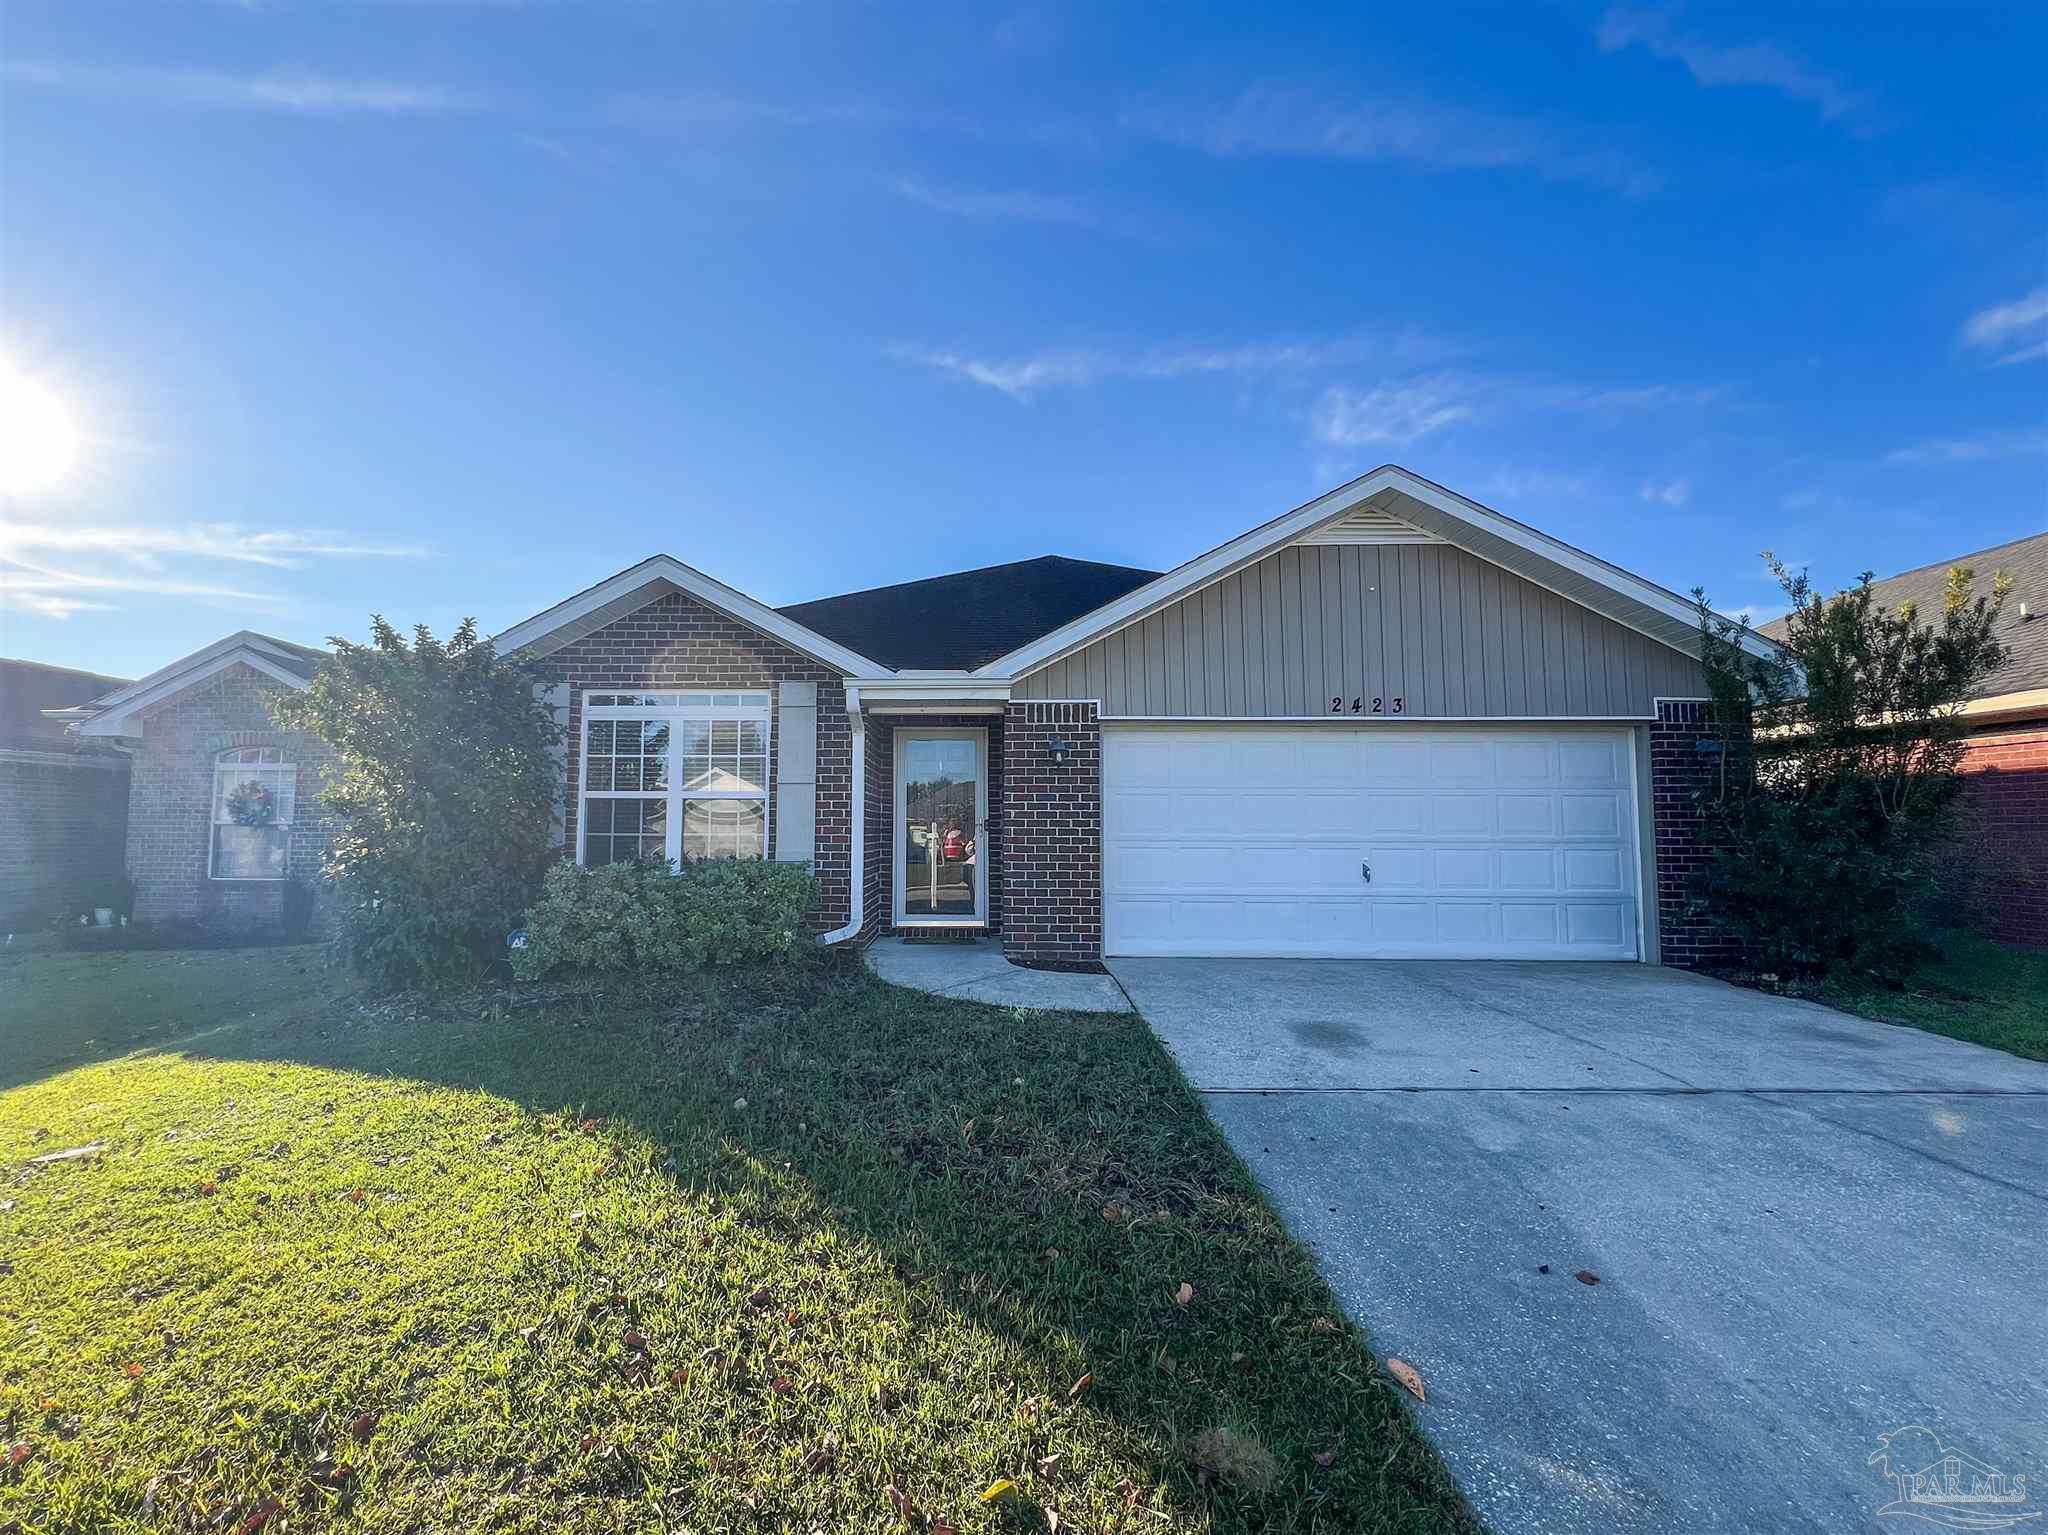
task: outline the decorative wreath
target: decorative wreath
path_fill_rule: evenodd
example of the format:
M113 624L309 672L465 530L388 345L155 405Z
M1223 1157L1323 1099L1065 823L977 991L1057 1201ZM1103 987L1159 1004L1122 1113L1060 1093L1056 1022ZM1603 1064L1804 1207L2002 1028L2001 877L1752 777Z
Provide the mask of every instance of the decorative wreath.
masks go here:
M264 826L274 822L276 811L274 797L269 787L257 780L251 779L238 784L228 792L225 803L232 820L237 824L245 826Z

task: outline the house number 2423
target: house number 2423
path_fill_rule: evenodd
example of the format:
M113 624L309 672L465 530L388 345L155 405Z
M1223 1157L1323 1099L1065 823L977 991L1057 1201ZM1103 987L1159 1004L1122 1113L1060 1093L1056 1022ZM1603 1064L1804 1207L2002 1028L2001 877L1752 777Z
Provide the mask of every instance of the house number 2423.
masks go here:
M1404 713L1405 699L1401 696L1394 696L1390 700L1382 697L1373 697L1370 701L1370 713L1376 715L1388 713L1399 714ZM1357 714L1367 712L1363 697L1354 697L1350 703L1348 713ZM1342 696L1332 696L1330 703L1330 714L1340 714L1346 712Z

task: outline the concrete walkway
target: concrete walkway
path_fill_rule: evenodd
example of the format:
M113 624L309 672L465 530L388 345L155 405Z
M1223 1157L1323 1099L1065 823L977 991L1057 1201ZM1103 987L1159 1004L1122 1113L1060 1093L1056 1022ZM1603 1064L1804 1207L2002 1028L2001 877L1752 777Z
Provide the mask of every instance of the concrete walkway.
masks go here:
M2029 1482L2023 1513L2048 1505L2048 1065L1672 971L1633 965L1123 960L1110 965L1380 1352L1417 1365L1430 1393L1417 1415L1489 1527L1499 1533L1883 1530L1905 1521L1878 1515L1897 1491L1870 1459L1882 1436L1918 1423L1948 1446Z
M864 956L870 968L886 982L929 992L1003 1005L1055 1011L1126 1012L1132 1005L1112 975L1030 969L1011 964L996 941L985 938L943 942L911 942L898 937L885 937L869 945Z

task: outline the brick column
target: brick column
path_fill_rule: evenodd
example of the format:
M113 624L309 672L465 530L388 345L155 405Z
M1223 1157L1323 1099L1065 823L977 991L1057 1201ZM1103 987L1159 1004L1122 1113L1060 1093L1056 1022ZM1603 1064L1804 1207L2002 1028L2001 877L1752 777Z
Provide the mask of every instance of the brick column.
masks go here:
M1095 703L1012 702L1007 705L1003 730L1002 940L1006 954L1014 963L1048 968L1099 963L1102 949L1101 855L1101 732ZM1061 738L1070 746L1065 764L1054 764L1050 743Z
M2032 722L2015 727L1995 727L1967 739L1957 768L1963 779L1961 835L1963 855L1983 865L1991 936L2013 943L2048 948L2048 727Z
M1723 773L1747 771L1746 753L1724 766L1721 753L1701 750L1699 742L1719 743L1719 735L1711 719L1712 705L1704 700L1658 700L1656 722L1650 727L1651 791L1655 851L1657 916L1662 963L1682 968L1734 965L1741 960L1740 945L1690 912L1692 878L1706 861L1705 827L1694 796L1717 785Z

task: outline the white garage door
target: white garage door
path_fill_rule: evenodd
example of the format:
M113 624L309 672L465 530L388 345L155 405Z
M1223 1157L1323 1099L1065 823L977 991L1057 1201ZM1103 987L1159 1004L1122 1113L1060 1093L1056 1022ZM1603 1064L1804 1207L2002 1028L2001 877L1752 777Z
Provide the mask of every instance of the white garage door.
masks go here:
M1627 729L1506 726L1494 729L1161 726L1104 727L1104 917L1107 954L1629 959L1637 956L1638 886L1632 743Z

